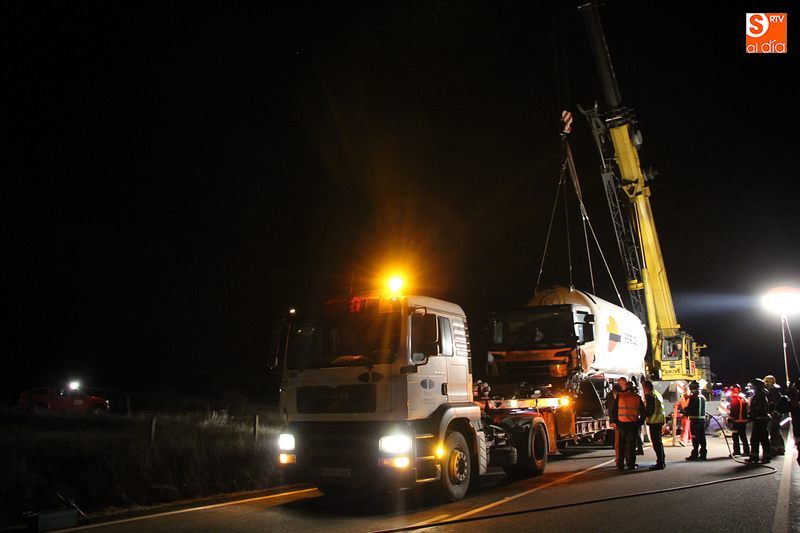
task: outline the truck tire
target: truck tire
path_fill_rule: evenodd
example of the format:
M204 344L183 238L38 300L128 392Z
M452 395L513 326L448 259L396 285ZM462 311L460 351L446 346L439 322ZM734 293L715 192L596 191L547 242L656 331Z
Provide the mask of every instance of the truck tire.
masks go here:
M534 423L531 427L526 444L529 450L520 450L521 461L517 464L504 467L504 471L511 476L516 477L529 477L541 475L544 471L547 463L548 444L547 443L547 432L543 423Z
M444 442L445 456L442 461L441 484L441 495L446 501L454 502L463 499L469 487L472 474L472 464L470 451L465 438L460 432L455 431L448 434Z
M530 455L531 455L529 472L534 476L542 475L546 467L548 454L547 432L544 424L538 423L533 425L532 429L532 433L530 441Z

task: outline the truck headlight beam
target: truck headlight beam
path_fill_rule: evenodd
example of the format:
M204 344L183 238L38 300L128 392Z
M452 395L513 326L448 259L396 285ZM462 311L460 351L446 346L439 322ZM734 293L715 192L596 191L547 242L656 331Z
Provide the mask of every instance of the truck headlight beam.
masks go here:
M295 439L294 435L288 433L284 433L279 435L278 444L279 450L284 451L293 451L295 448Z
M412 440L409 435L398 434L394 435L382 436L379 441L379 451L391 454L401 454L410 452L412 448Z

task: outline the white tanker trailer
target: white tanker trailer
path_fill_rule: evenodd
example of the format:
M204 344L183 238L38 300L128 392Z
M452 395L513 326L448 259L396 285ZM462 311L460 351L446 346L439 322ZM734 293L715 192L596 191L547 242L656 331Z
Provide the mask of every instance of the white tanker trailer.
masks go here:
M592 340L587 340L584 330L584 344L579 348L583 355L581 359L581 370L590 377L600 374L611 377L630 376L639 377L645 373L644 362L647 345L645 326L633 313L593 295L579 290L562 287L554 287L539 292L527 303L528 307L541 308L545 306L570 306L573 314L582 317L587 310L593 317L592 323L593 331ZM585 329L585 326L576 323L578 330ZM581 331L576 331L578 336Z
M584 291L562 287L553 287L538 292L523 308L494 314L490 329L487 386L477 392L486 400L519 401L526 399L551 396L572 398L572 411L561 410L557 434L550 437L559 441L574 440L609 429L606 407L606 400L616 379L622 376L641 382L645 375L645 356L647 345L645 326L634 314Z

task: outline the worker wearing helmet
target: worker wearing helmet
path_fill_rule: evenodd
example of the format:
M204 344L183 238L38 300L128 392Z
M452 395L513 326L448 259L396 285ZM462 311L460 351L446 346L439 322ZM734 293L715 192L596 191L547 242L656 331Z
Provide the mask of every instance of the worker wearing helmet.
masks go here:
M660 470L665 468L665 454L661 435L663 426L666 421L663 405L663 399L660 393L654 389L652 381L646 380L642 383L645 396L647 418L646 419L653 448L656 455L656 464L650 467L651 470Z
M611 419L615 423L620 435L619 447L621 456L624 460L628 470L634 470L638 468L636 461L636 443L638 434L646 416L644 404L640 396L629 388L620 392L612 408ZM621 471L625 467L618 463L618 467Z
M750 453L749 457L746 461L749 463L759 463L759 447L763 447L763 458L761 462L765 464L770 462L771 455L771 451L768 432L768 424L770 420L770 409L769 402L763 380L757 378L750 382L755 392L750 403L749 418L753 423L750 442Z
M782 414L788 410L785 404L785 398L773 375L766 375L763 379L769 401L771 418L768 427L772 456L784 455L785 451L785 445L783 437L781 433L781 424Z
M706 400L700 392L700 384L696 381L692 381L689 385L691 393L688 403L683 410L684 414L689 420L692 438L692 453L685 459L690 461L701 460L706 460L707 456L707 446L705 432Z
M746 456L750 456L750 447L747 440L746 429L746 425L748 421L749 403L745 395L741 393L741 387L738 383L732 385L730 391L729 420L732 428L733 448L733 456L742 455L742 447Z

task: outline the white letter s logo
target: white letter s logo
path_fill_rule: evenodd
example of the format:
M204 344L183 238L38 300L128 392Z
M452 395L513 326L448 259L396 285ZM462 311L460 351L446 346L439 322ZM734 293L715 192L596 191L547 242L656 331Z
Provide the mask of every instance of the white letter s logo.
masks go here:
M758 38L764 35L769 30L769 23L768 18L765 13L746 13L746 35L752 38Z

